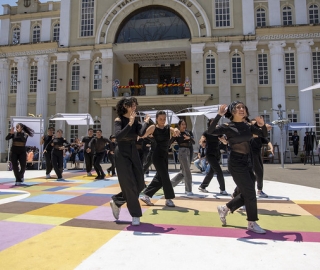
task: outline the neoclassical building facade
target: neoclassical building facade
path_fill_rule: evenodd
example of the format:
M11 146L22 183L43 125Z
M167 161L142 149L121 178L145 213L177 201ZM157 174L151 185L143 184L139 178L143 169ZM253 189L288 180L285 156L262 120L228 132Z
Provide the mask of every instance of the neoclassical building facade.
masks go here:
M113 131L114 107L120 97L113 97L113 80L120 81L119 95L124 94L131 90L125 87L131 77L136 87L132 90L139 100L139 110L165 109L180 111L187 107L229 103L233 100L242 100L248 105L251 115L265 115L268 122L278 119L278 104L282 104L283 116L291 121L317 125L316 133L320 136L320 90L304 92L299 91L320 81L320 30L319 17L320 1L314 0L120 0L65 0L41 3L37 0L17 0L17 6L3 5L3 13L0 17L1 22L0 37L0 126L1 154L5 154L7 147L4 139L8 131L10 116L42 115L48 127L51 116L60 113L90 113L105 135L109 136ZM167 96L162 85L165 79L170 83L174 76L180 84L188 77L192 84L192 95L184 96L180 85L177 96L170 85ZM68 139L86 134L86 126L67 126L63 122L55 124L63 128ZM196 122L195 132L201 134L205 125L203 118ZM274 128L271 142L280 144L279 128Z

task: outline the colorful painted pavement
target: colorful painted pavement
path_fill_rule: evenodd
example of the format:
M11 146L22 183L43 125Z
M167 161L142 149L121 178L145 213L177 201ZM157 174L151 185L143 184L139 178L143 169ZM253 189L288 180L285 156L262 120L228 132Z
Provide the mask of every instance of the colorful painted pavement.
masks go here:
M268 231L265 235L257 235L246 230L246 213L240 210L227 216L227 226L222 227L216 208L229 200L231 196L222 196L217 193L218 185L215 177L209 187L209 193L199 193L197 188L203 179L202 174L193 174L193 189L196 195L188 197L184 195L184 184L176 186L175 208L165 207L161 191L152 200L156 206L149 207L142 204L143 214L141 226L130 226L131 218L126 207L122 207L118 223L114 220L109 203L112 195L120 191L116 176L104 180L94 181L94 176L88 177L82 172L69 172L64 174L66 181L58 182L53 179L43 179L44 171L27 171L25 185L18 187L13 186L13 172L1 172L0 185L0 269L193 269L200 267L207 269L270 269L274 267L278 269L320 269L320 189L268 181L264 183L266 193L270 195L268 199L258 199L259 225ZM227 191L231 192L235 188L231 176L226 176Z

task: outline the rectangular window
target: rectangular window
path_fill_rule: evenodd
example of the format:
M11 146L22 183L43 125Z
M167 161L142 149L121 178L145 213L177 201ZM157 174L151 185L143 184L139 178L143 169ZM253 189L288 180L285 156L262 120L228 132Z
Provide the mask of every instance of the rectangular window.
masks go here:
M52 40L58 42L59 42L60 26L60 24L58 23L54 25L53 30L53 36Z
M259 84L262 85L267 85L269 84L268 69L268 59L267 54L261 53L262 54L258 54L258 60Z
M93 85L95 90L102 89L102 63L99 61L94 64L94 85Z
M10 94L14 94L17 93L17 85L18 75L18 71L17 67L13 67L11 68L10 77Z
M75 141L75 138L78 138L78 125L70 125L70 137L69 142L72 143Z
M72 69L71 88L71 90L79 90L79 86L80 72L80 65L78 63L74 63L76 64L73 64Z
M230 11L230 0L215 0L215 26L218 27L229 27L231 24L230 20L231 16Z
M33 43L40 42L40 26L38 25L33 28L32 37L32 41Z
M94 32L94 0L82 0L81 9L81 23L80 36L82 37L93 36Z
M311 5L309 8L309 23L312 24L318 24L319 22L319 10L317 5Z
M265 9L261 8L259 8L258 10L257 8L256 15L256 23L257 27L261 27L266 26L266 14Z
M316 133L316 136L319 140L320 136L320 113L316 113L315 116ZM319 142L320 141L316 142L319 143Z
M295 66L295 58L294 53L285 53L285 74L286 84L292 84L296 83Z
M37 66L31 66L30 71L30 81L29 85L30 93L36 93L37 91Z
M237 54L235 54L232 58L232 83L235 84L241 84L242 82L242 70L241 57Z
M294 114L288 114L288 120L293 123L297 123L298 121L297 114L293 113ZM291 138L293 134L294 131L289 129L288 132L288 137L289 145L292 145L292 141Z
M56 121L54 120L49 120L49 127L51 127L55 130Z
M20 44L20 29L19 27L15 27L13 30L12 35L12 43L13 45Z
M208 85L212 84L216 84L216 68L215 57L214 59L213 55L208 55L206 59L206 81Z
M51 64L50 75L50 92L55 92L57 88L57 64Z
M313 63L312 61L313 69L313 82L315 83L319 83L320 81L320 52L313 52L312 55L312 59Z

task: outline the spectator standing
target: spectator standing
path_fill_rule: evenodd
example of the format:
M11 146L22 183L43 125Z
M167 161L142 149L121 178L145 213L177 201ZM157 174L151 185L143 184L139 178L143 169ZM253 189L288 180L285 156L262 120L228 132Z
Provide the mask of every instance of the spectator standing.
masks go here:
M297 132L298 131L294 131L294 133L291 138L293 145L294 153L296 157L298 155L299 143L299 136Z
M51 143L53 139L54 129L53 127L49 127L47 130L47 134L41 137L40 145L43 145L43 150L44 148L43 154L45 158L46 168L46 179L50 179L51 178L50 174L53 168L52 163L52 159L51 161L52 155L51 156L52 148L53 148L51 144Z
M132 79L130 77L129 81L128 85L129 85L131 93L131 96L134 96L135 94L135 88L131 86L134 86L134 83Z

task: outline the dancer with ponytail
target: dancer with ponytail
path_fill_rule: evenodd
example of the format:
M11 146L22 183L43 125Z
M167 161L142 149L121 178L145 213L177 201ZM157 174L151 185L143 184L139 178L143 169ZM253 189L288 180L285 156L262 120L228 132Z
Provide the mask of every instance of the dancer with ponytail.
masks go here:
M16 180L15 185L18 186L22 184L24 180L24 175L26 167L26 144L28 136L33 137L34 135L34 130L25 125L19 122L16 126L16 132L14 132L14 127L11 127L10 133L6 136L6 140L8 140L12 139L12 145L10 154L11 158L12 166ZM19 167L19 163L20 165L20 170Z

